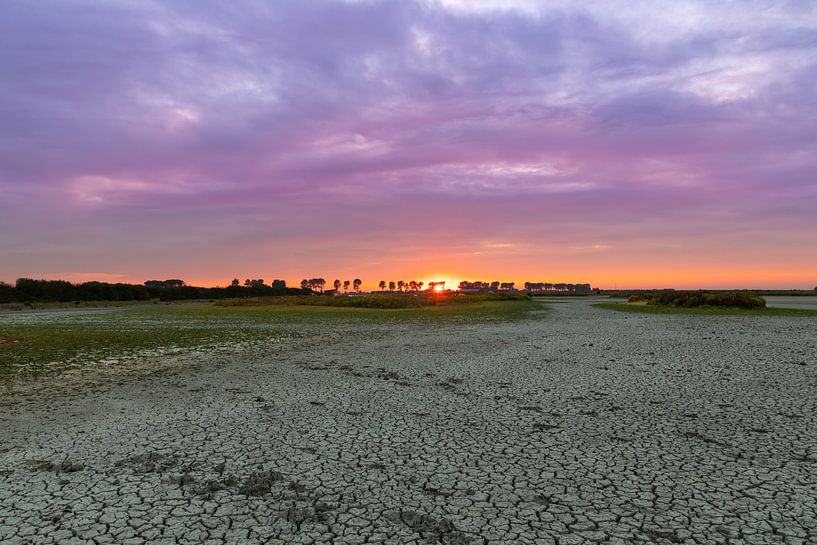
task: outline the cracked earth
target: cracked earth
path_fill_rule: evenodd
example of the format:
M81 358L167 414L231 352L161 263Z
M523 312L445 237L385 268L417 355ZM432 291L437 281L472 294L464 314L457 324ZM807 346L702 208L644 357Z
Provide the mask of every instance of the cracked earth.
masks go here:
M0 410L0 539L3 544L52 543L180 544L265 543L512 544L650 543L669 544L817 544L817 329L813 318L658 315L625 314L594 308L585 300L548 305L552 309L522 322L419 324L298 326L305 335L287 342L236 348L233 353L199 354L154 363L161 371L109 373L86 389L59 388L60 379L38 395L7 396Z

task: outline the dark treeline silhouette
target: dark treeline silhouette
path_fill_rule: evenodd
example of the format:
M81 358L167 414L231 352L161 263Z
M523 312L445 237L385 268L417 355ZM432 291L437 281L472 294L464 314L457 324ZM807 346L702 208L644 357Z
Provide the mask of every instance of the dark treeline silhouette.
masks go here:
M266 285L264 279L245 279L243 285L245 288L261 288L270 287L274 289L286 289L286 281L278 279L273 280L271 286ZM240 287L242 284L238 278L234 278L231 283L231 287Z
M342 281L336 278L333 283L334 292L336 293L340 292L342 286L344 293L348 293L351 288L354 292L359 293L361 289L362 282L359 278L355 278L353 281L347 280ZM308 280L305 282L309 282Z
M390 281L388 282L381 280L378 285L381 291L385 291L388 286L388 291L411 292L418 292L423 290L424 282L420 281ZM438 283L429 283L429 289L432 289ZM440 283L444 285L444 282Z
M525 282L525 288L528 292L551 293L563 293L588 294L592 292L591 284L554 283L534 282Z
M13 302L50 302L95 301L99 300L118 301L145 300L152 299L151 290L160 288L149 288L144 285L137 285L121 283L89 282L75 284L64 280L39 280L24 278L19 278L13 287L7 284L0 284L0 303Z
M0 303L96 301L147 301L155 298L164 301L201 299L218 299L286 295L302 295L310 292L295 288L287 288L284 280L276 280L269 286L262 279L248 280L242 285L235 279L230 286L213 288L190 286L178 279L146 281L143 285L137 284L94 282L74 283L62 280L40 280L21 278L16 281L14 286L0 282Z
M592 292L591 284L556 283L538 282L525 282L523 290L529 293L578 294L588 294ZM459 283L459 290L467 292L514 292L519 291L514 282L505 282L495 281L491 282L473 281L463 281Z
M322 293L326 284L326 280L322 278L315 278L311 279L303 279L300 284L302 290L310 292L316 291Z
M228 287L217 287L211 288L188 286L184 284L161 289L156 296L162 301L205 299L217 299L238 298L293 295L302 295L310 293L307 289L288 288L284 280L276 279L269 285L262 279L245 279L242 283L238 278L234 278Z
M168 279L166 280L148 280L144 282L144 285L149 288L160 288L177 287L181 287L186 285L185 281L180 279Z
M510 291L515 289L515 282L505 282L495 281L491 282L473 281L474 282L467 281L463 281L459 283L459 290L482 290L505 291Z

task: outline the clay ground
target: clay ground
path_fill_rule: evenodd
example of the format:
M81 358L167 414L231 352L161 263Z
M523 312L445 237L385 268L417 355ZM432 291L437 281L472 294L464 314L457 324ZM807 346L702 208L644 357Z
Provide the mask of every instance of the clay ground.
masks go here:
M65 374L22 393L7 391L0 409L0 543L77 543L418 543L469 544L689 543L817 543L817 321L813 318L624 314L592 307L590 300L549 303L523 321L358 322L294 326L302 335L243 345L217 352L200 351L99 370L98 376Z

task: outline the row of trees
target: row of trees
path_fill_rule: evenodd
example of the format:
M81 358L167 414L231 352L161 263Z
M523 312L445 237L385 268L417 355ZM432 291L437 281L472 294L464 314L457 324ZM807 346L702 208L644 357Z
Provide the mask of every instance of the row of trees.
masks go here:
M149 280L142 284L110 283L96 282L73 283L63 280L38 280L26 278L19 278L13 286L0 281L0 303L21 302L123 301L146 301L152 299L171 300L214 299L306 294L304 290L288 288L283 280L274 280L271 286L266 284L263 279L246 279L243 285L235 278L229 287L206 288L187 285L184 281L179 279L159 280Z
M468 281L461 281L458 286L460 290L489 289L497 291L506 291L513 290L515 286L515 282L503 282L495 281L488 283L489 282L476 281L472 282Z
M97 282L72 283L64 280L38 280L20 277L13 286L0 282L0 303L13 302L58 302L103 300L118 301L159 299L164 300L214 299L303 294L316 292L324 293L327 282L322 278L305 279L301 281L301 289L287 288L284 280L275 279L268 286L263 279L246 279L242 282L236 277L228 287L209 288L190 286L180 279L148 280L143 285ZM527 282L523 285L528 292L563 293L588 293L592 291L589 284ZM379 285L380 291L415 293L423 290L426 285L423 281L390 281L380 280ZM460 290L481 290L510 291L515 289L513 282L502 282L462 281L458 286ZM353 280L334 280L332 284L335 290L360 293L362 282L358 277ZM426 289L433 291L439 287L444 289L446 282L429 282Z
M222 299L286 295L299 295L309 293L305 290L294 288L287 288L285 280L275 279L269 286L263 278L253 279L247 278L242 283L238 278L234 278L228 287L221 287L209 288L184 285L163 289L157 296L162 300Z
M423 290L424 282L420 281L405 281L401 280L396 282L392 281L386 282L385 280L381 280L378 285L381 291L385 291L388 286L388 291L411 292L418 292ZM433 290L438 285L444 285L444 282L431 282L429 285L429 289Z
M381 280L378 285L380 291L415 292L423 291L425 283L421 281L389 281ZM351 290L357 293L361 292L362 280L357 278L351 281L347 280L342 281L338 279L333 281L332 286L336 292L342 290L347 293ZM300 282L301 289L315 292L324 293L326 288L327 283L325 279L320 278L304 279ZM438 282L428 282L427 289L432 291L439 286L444 288L445 282L442 281Z
M144 282L144 285L149 288L159 288L178 287L182 287L186 285L185 281L180 279L168 279L166 280L148 280Z
M59 302L104 300L113 301L148 300L153 296L152 289L144 285L137 285L121 283L87 282L75 284L64 280L38 280L26 278L19 278L13 286L0 282L0 303L19 302Z
M307 290L314 291L323 292L326 284L326 280L322 278L314 278L310 279L303 279L300 284L302 290Z
M358 277L353 280L343 280L335 279L332 284L335 291L340 291L341 287L345 293L349 292L350 288L355 292L359 293L361 291L362 281ZM314 278L312 279L303 279L300 284L303 290L309 290L323 293L327 283L325 279L321 278Z
M266 287L264 279L248 279L244 279L243 286L249 288L253 288ZM275 279L272 283L270 287L274 289L282 289L286 288L286 284L285 280ZM242 285L240 280L238 278L234 278L231 283L232 288L239 287Z
M360 279L357 278L352 281L346 280L342 282L337 279L334 280L333 285L335 292L340 291L342 286L344 293L349 293L350 285L355 292L359 293L361 288L362 282Z
M532 292L557 292L580 293L590 293L592 289L590 284L555 283L531 282L525 282L525 290Z

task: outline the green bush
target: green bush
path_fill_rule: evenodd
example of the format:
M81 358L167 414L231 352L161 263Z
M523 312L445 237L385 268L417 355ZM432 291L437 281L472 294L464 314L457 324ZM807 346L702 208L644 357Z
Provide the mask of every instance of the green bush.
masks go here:
M713 307L755 309L766 308L766 301L762 297L746 292L701 292L671 292L634 294L629 297L628 302L645 302L649 305L658 305L671 306L679 308Z

